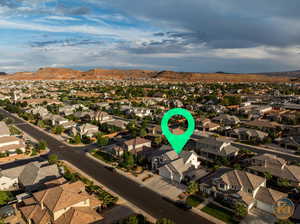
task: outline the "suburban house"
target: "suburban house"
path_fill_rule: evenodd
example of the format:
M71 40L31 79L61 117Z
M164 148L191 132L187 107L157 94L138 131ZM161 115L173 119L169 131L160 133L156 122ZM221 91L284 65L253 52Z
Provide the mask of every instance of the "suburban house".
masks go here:
M47 109L41 106L38 106L32 109L27 110L27 112L32 114L35 115L40 116L38 117L43 118L49 114L49 113Z
M231 144L232 143L228 142L212 137L200 137L200 138L196 140L195 148L195 152L202 157L209 160L219 158L224 158L229 159L233 158L238 155L239 149Z
M93 196L88 194L85 190L85 186L82 182L78 182L72 183L67 183L57 186L51 187L47 189L33 193L32 197L24 199L19 205L19 209L23 217L28 224L61 224L84 223L90 224L98 222L104 218L95 211L101 206L101 202Z
M255 129L241 128L236 128L238 129L230 130L229 132L229 136L232 137L236 138L242 141L253 141L262 142L268 135L268 133L260 131Z
M18 188L18 177L12 176L8 176L2 172L2 169L0 172L0 190L3 191L13 190Z
M282 147L287 148L285 149L300 150L300 136L286 136L288 137L283 137L277 138L274 140L276 143Z
M73 106L69 105L65 105L65 106L59 108L59 113L65 116L67 116L73 114L73 113L75 109Z
M208 131L214 131L220 128L221 126L218 124L211 121L210 119L206 118L197 118L196 121L196 127L200 129L202 129Z
M250 121L245 123L246 126L253 128L257 128L264 131L272 130L276 130L281 128L281 126L280 124L276 122L272 122L267 120L259 119L260 120L256 120Z
M300 186L300 167L295 165L287 165L287 161L282 158L276 156L271 154L263 154L251 158L250 162L250 166L247 169L249 172L263 176L266 172L270 174L274 177L289 181L292 185L296 187Z
M151 141L147 139L139 137L137 137L132 139L124 141L123 142L119 144L123 149L129 152L133 152L135 154L142 152L144 149L148 149L151 148Z
M118 127L122 129L126 129L127 125L127 124L130 122L126 121L120 119L116 119L112 121L106 121L106 124Z
M212 121L223 125L226 126L232 126L236 125L240 123L240 121L238 117L226 114L222 114L218 116L213 118Z
M114 121L114 118L112 116L105 112L101 111L97 111L94 113L94 117L93 119L100 123L100 124L112 121Z
M99 132L98 126L87 123L85 124L74 127L70 130L71 134L71 135L76 136L78 133L81 136L85 135L86 136L91 137L95 135L95 134Z
M3 136L5 137L0 137L0 153L8 153L9 156L16 155L18 152L18 150L23 153L26 151L25 146L26 148L25 143L22 139L15 136Z
M273 107L272 109L272 106L264 105L263 106L259 106L255 107L253 111L254 111L254 113L261 115L262 115L268 112L272 111Z
M45 120L50 120L52 126L63 126L65 129L70 128L76 125L75 124L73 121L69 121L69 120L59 115L51 115Z
M254 208L273 214L273 207L276 201L287 196L287 195L283 193L266 187L266 179L262 177L252 174L248 172L237 170L232 170L224 173L219 176L209 179L205 182L200 184L200 191L213 196L215 199L222 198L231 201L233 205L238 202L241 202L245 204L249 211Z
M183 180L189 171L193 170L198 169L200 165L200 161L198 161L198 157L196 153L192 151L184 151L178 155L177 154L177 153L168 146L162 146L159 151L160 151L160 154L156 155L151 158L151 163L152 169L154 172L158 172L160 176L161 176L172 181L179 183Z
M25 165L2 170L0 172L0 183L6 183L2 185L1 184L0 189L7 190L11 188L15 188L19 187L24 189L27 191L33 191L42 188L44 183L51 180L59 178L60 174L58 169L56 165L51 165L46 162L32 162Z
M126 112L129 114L133 114L138 117L142 117L141 118L148 116L152 116L150 115L152 114L150 109L146 108L137 107L133 107L131 108Z

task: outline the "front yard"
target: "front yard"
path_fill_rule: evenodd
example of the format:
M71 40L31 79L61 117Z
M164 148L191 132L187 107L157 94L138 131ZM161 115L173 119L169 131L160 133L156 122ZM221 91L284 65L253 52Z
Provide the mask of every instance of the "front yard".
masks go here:
M230 224L236 224L240 223L238 221L234 219L234 213L227 210L223 208L212 203L210 203L200 210L223 221Z
M118 162L116 161L118 160L109 154L98 150L96 151L91 153L94 157L102 161L110 164L116 162Z
M194 195L189 195L191 196L188 196L186 200L186 204L187 204L193 207L197 207L198 205L204 201L204 200Z

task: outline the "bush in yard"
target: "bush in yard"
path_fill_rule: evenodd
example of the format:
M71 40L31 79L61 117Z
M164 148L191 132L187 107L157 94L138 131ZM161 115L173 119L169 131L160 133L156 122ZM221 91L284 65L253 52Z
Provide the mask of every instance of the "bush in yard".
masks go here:
M158 219L156 222L156 224L174 224L176 223L171 220L166 218L160 218L162 219Z
M45 150L47 147L47 142L46 142L42 140L41 142L40 140L37 146L37 150Z
M57 163L58 159L58 156L55 154L50 154L48 157L48 162L51 164L53 164Z
M22 154L23 153L21 149L20 151L19 147L17 150L16 148L16 153L18 154Z
M97 138L97 144L100 146L104 146L108 145L109 141L109 138L105 137L101 136L103 135L98 135Z
M199 191L199 186L197 182L192 181L192 182L189 183L187 189L187 193L189 194L193 194Z
M12 194L10 192L4 191L0 191L0 205L4 205L8 203L7 202L11 201L13 198Z
M59 135L63 133L64 131L64 127L60 125L53 127L52 132L55 134Z
M243 204L241 203L236 203L235 206L235 214L238 218L242 218L248 215L247 207Z

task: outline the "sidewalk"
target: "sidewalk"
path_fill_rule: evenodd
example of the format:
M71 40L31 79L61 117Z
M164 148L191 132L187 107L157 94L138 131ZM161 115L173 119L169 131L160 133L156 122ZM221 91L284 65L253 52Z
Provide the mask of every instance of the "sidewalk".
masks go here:
M81 174L85 177L91 180L97 185L98 185L103 188L103 189L109 193L118 197L119 199L117 203L119 205L126 205L132 209L135 213L144 215L149 221L155 223L156 219L147 213L143 210L142 210L116 193L91 177L76 167L64 160L61 161L66 164L68 166L73 170Z

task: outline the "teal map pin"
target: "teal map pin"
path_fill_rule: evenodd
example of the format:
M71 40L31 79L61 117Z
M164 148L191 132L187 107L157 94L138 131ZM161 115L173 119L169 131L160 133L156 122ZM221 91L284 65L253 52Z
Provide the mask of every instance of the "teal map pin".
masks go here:
M167 139L171 145L174 151L178 154L180 154L183 148L190 138L194 131L195 127L195 122L193 117L189 111L185 109L179 108L175 108L166 112L163 117L161 123L161 127L163 135L165 135ZM188 122L188 127L184 134L180 135L176 135L171 132L168 126L168 122L174 115L180 115L184 117Z

